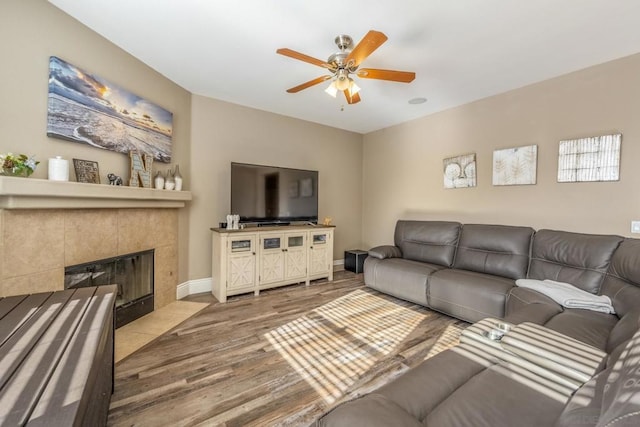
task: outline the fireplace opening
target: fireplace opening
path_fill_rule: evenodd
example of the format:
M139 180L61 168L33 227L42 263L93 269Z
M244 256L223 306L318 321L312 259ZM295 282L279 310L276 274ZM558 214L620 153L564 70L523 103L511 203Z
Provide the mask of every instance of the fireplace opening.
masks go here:
M116 329L153 311L154 303L154 249L142 252L134 253L72 266L66 267L64 285L65 289L116 284L118 290L116 302Z

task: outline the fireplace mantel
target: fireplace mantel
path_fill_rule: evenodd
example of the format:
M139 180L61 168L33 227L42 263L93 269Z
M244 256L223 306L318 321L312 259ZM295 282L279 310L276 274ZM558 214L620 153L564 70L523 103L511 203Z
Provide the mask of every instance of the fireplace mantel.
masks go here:
M183 208L187 202L193 199L190 191L175 191L123 186L114 186L103 184L92 184L72 182L51 181L42 179L0 176L0 209L80 209L103 208Z

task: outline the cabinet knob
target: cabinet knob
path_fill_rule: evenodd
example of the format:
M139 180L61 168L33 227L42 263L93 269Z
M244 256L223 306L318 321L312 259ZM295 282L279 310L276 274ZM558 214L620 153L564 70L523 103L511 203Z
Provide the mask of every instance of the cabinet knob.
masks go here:
M252 252L252 255L256 255L256 253L254 252Z

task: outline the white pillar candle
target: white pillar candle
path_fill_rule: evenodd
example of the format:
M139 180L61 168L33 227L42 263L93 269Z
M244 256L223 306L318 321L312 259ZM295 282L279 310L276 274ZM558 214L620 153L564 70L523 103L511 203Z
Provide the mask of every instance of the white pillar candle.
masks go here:
M55 158L49 158L48 163L48 179L55 181L69 181L69 162L60 156L56 156Z

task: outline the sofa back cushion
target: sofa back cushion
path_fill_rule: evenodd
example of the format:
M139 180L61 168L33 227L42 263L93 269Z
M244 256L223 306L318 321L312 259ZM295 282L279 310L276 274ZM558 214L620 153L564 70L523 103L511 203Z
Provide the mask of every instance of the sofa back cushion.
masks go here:
M529 260L530 243L535 230L529 227L523 227L495 225L464 224L462 229L454 264L454 268L467 270L496 275L513 279L518 279L526 277Z
M601 293L610 297L614 308L620 318L632 311L640 309L640 239L628 238L621 242L619 246L614 253L602 285Z
M397 222L395 231L394 240L395 245L401 249L403 256L406 259L424 262L450 267L453 265L454 258L459 236L461 224L456 222L430 221L411 221L401 220Z
M534 235L532 247L528 278L541 280L548 279L569 283L579 288L594 294L598 294L611 259L615 250L623 239L619 236L609 235L595 235L549 230L540 230Z

